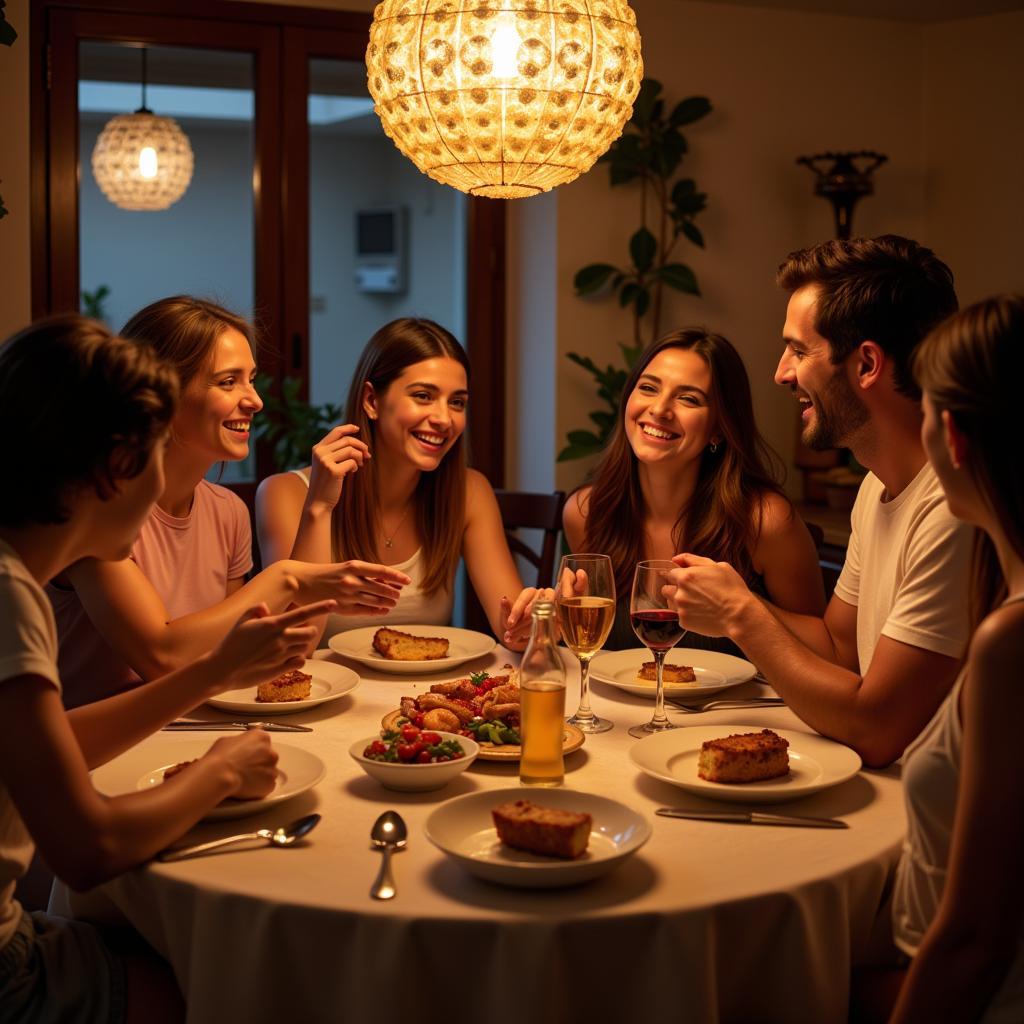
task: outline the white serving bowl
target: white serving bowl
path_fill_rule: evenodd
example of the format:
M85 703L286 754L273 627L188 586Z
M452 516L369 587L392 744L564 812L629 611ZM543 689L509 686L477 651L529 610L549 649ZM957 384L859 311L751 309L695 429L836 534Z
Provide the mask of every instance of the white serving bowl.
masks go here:
M387 762L374 760L364 756L363 752L369 744L380 738L379 734L358 741L352 744L349 750L350 755L363 769L366 773L388 789L403 791L428 791L442 788L469 767L479 752L480 747L473 739L456 734L434 730L426 730L437 733L443 740L456 740L465 752L465 757L453 761L425 764Z

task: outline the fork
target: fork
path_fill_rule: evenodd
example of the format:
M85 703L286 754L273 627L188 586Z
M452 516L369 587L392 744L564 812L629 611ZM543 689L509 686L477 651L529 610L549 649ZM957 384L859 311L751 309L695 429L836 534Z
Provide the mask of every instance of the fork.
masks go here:
M690 704L676 700L665 700L677 709L685 713L701 713L709 711L733 709L785 706L784 700L779 697L753 697L755 698L710 700L699 704Z

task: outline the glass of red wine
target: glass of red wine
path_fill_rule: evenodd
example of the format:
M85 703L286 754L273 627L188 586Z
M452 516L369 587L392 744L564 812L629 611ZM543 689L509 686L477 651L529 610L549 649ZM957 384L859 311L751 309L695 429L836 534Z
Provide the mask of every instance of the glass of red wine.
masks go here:
M679 623L677 613L668 607L668 599L662 592L668 581L668 573L677 567L673 562L665 560L648 560L637 563L630 600L630 616L632 628L640 640L654 655L656 674L656 700L653 718L645 724L632 727L628 731L631 736L639 738L678 727L667 719L664 706L663 665L667 652L678 643L685 631Z

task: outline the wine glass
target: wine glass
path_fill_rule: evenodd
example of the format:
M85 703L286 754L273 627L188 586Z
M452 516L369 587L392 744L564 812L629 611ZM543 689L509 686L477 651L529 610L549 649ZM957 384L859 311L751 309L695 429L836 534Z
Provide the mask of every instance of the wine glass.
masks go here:
M638 561L635 573L630 602L630 619L634 631L643 644L651 650L654 656L656 669L656 698L654 715L648 723L630 728L628 732L632 737L640 738L677 727L665 715L664 700L663 667L666 654L681 638L686 630L679 624L677 613L668 608L668 599L662 592L667 582L667 574L677 567L673 562L665 560Z
M590 660L606 641L615 619L615 582L610 557L598 554L565 555L561 560L556 586L556 610L562 637L579 660L581 673L580 703L576 711L567 721L585 733L597 733L611 730L613 723L595 715L590 706L588 681Z

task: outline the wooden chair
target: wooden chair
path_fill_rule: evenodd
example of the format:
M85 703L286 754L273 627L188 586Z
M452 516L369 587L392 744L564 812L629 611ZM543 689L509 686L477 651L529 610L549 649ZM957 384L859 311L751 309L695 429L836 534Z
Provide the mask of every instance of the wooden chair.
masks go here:
M509 546L513 554L521 557L538 570L533 580L523 580L526 586L549 587L553 579L561 529L561 516L566 494L560 490L550 493L497 490L496 495ZM466 627L490 633L490 624L466 576L464 620ZM519 530L543 530L539 549L533 548L518 535ZM516 595L508 595L513 601Z
M825 588L826 600L830 599L842 568L842 563L836 557L836 549L825 542L823 528L817 523L805 521L806 525L817 550Z
M499 490L495 492L510 548L514 554L524 558L537 569L536 581L532 585L539 587L549 587L553 578L565 496L565 492L538 493ZM535 550L525 543L515 531L523 529L544 530L540 551Z

